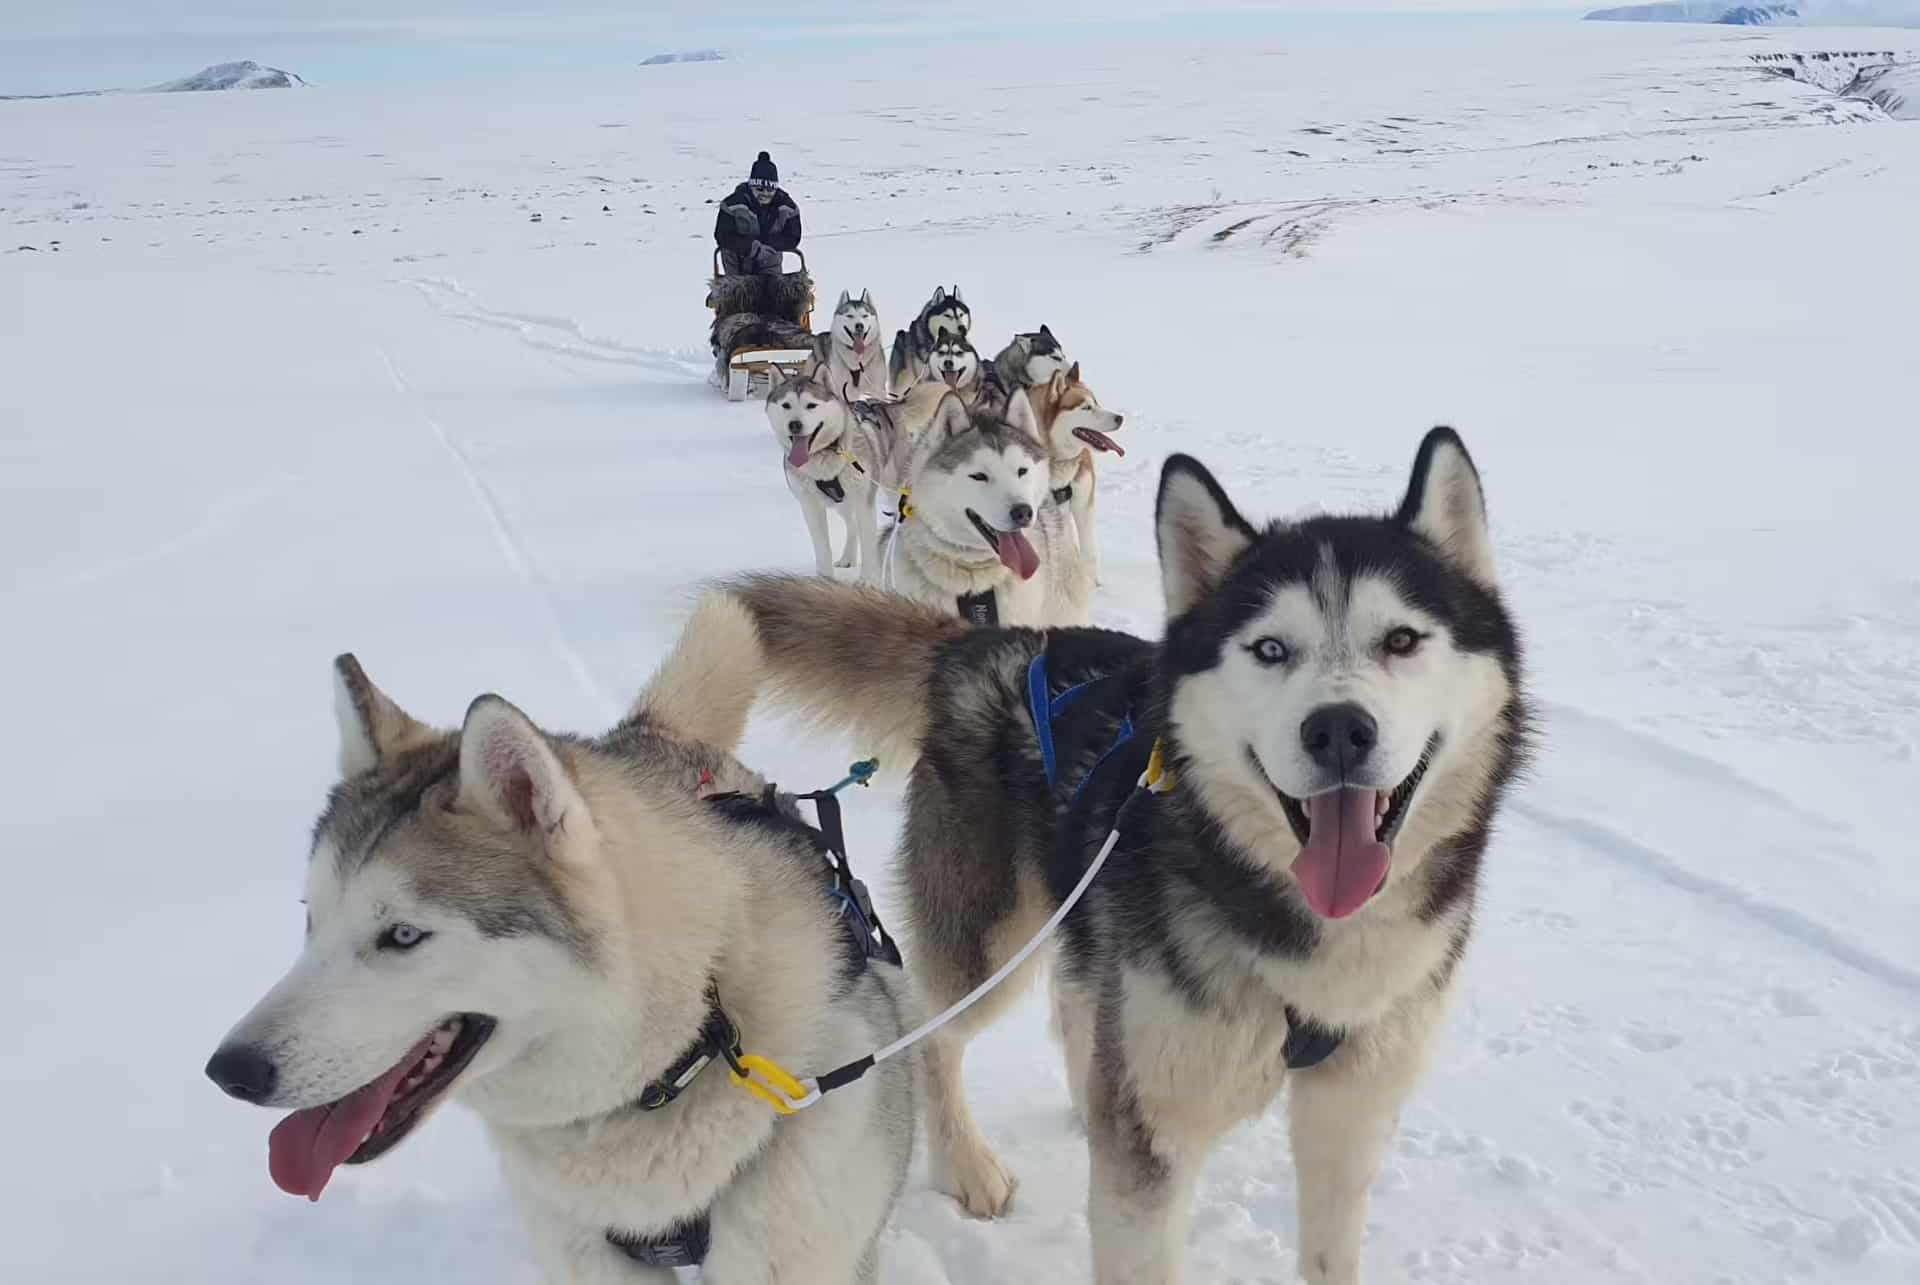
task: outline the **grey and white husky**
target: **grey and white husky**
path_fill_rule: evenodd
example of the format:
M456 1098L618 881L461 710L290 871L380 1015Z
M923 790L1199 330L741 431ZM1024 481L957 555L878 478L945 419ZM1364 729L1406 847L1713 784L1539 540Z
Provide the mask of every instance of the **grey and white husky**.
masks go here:
M765 404L766 417L783 453L783 477L800 506L813 546L818 574L831 577L833 567L860 567L863 578L877 582L879 571L878 530L874 499L883 492L890 497L900 486L895 407L889 403L842 399L818 372L812 376L792 375L772 387ZM847 527L843 552L837 564L833 559L827 513L838 513Z
M761 676L778 701L913 759L901 858L916 981L935 1009L966 994L1031 938L1115 832L1112 856L1062 926L1052 970L1056 1024L1092 1155L1089 1224L1097 1282L1162 1285L1180 1280L1189 1208L1201 1166L1227 1130L1268 1110L1286 1085L1298 1190L1298 1272L1311 1285L1358 1283L1369 1190L1401 1108L1421 1077L1457 982L1491 827L1529 741L1519 638L1500 596L1479 476L1458 436L1439 428L1421 444L1404 497L1389 515L1333 516L1254 527L1197 460L1175 454L1162 471L1155 516L1168 626L1159 643L1099 630L968 630L935 611L851 586L759 576L718 591L750 618ZM1003 1213L1016 1188L968 1112L960 1069L966 1042L1017 995L1020 973L927 1044L929 1134L935 1180L978 1216ZM1135 796L1157 746L1170 773L1168 792ZM703 624L731 630L742 618L716 615ZM746 650L732 636L699 645Z
M908 328L897 332L889 357L889 387L895 395L903 393L926 377L929 357L937 340L944 335L953 333L965 339L971 330L972 316L956 284L951 294L939 286Z
M1056 374L1066 371L1071 363L1047 324L1042 324L1038 331L1016 333L1005 348L998 353L991 364L991 374L1001 386L1008 390L1044 384Z
M845 400L886 398L889 392L889 373L881 339L881 322L868 290L856 299L844 290L838 300L829 331L814 336L811 359L804 372L810 376L824 373L827 384Z
M285 1192L317 1199L341 1165L366 1163L393 1149L448 1099L464 1102L487 1126L545 1277L557 1285L620 1285L672 1278L667 1266L703 1256L710 1282L873 1282L877 1239L902 1187L912 1148L913 1069L892 1064L788 1119L729 1079L727 1056L744 1048L805 1076L867 1053L908 1026L900 970L866 950L842 918L818 832L727 751L741 737L753 692L734 677L753 656L701 647L671 655L629 717L598 739L546 733L500 696L475 699L457 731L418 723L372 684L350 656L335 662L341 776L317 822L304 888L309 923L299 959L219 1046L206 1073L237 1099L290 1112L270 1136L269 1173ZM703 636L750 638L752 622L722 603L695 616Z
M901 477L911 496L900 517L880 538L886 586L916 600L945 608L977 623L1039 627L1084 624L1088 618L1093 587L1066 510L1048 502L1048 454L1027 398L1017 396L998 406L969 405L960 391L949 391L939 398L925 427L915 426ZM942 386L930 378L902 406L920 402Z

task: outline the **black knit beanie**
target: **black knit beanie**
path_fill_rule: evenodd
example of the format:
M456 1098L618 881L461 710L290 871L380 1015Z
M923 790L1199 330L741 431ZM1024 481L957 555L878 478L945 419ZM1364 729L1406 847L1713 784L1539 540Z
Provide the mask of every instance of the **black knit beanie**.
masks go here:
M772 183L778 183L779 177L777 168L766 151L761 151L752 165L750 173L750 181L757 182L762 180Z

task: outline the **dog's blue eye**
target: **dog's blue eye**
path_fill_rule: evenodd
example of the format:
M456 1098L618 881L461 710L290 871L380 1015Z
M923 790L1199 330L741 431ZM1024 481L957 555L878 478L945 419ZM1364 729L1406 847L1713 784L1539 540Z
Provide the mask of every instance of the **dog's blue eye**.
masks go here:
M1401 626L1391 631L1386 635L1382 645L1389 655L1403 657L1414 654L1425 636L1410 627Z
M1284 643L1274 637L1261 637L1247 648L1262 665L1280 665L1286 663L1290 657L1290 652Z
M983 472L976 472L969 475L971 479L981 483L985 483L989 480L988 475Z
M387 928L377 940L378 949L407 951L416 947L428 938L431 934L410 924L404 923L395 923Z

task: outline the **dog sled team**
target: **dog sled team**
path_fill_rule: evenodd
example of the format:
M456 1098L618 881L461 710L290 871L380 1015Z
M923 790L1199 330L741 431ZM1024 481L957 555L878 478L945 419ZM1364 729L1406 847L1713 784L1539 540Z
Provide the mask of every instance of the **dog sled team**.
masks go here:
M958 289L938 288L886 353L871 293L841 293L828 332L815 336L807 363L772 386L764 404L768 423L782 451L785 481L801 509L820 575L858 566L861 580L952 611L976 623L1038 627L1086 625L1099 568L1094 512L1097 455L1125 452L1114 439L1123 417L1104 407L1047 326L1017 334L988 364L974 347L972 312ZM846 530L841 554L833 556L828 514L837 514ZM876 511L882 506L890 518L883 531Z
M1260 523L1200 461L1175 453L1161 470L1153 522L1167 625L1159 640L1085 627L1097 572L1094 465L1119 427L1045 326L981 360L961 291L940 289L884 352L872 297L843 295L804 368L772 387L764 406L816 554L818 576L751 574L710 588L627 716L597 737L551 732L500 695L482 694L454 721L410 714L348 655L333 667L340 771L313 830L300 956L218 1046L206 1073L232 1097L288 1113L269 1138L269 1175L282 1190L318 1200L339 1167L376 1160L456 1098L485 1124L547 1280L588 1285L666 1281L695 1264L710 1285L850 1285L880 1280L879 1242L921 1146L933 1184L982 1219L1018 1206L1018 1184L971 1113L961 1070L968 1042L1045 972L1072 1099L1090 1154L1087 1224L1098 1285L1180 1282L1196 1180L1223 1135L1285 1099L1298 1184L1297 1274L1311 1285L1358 1285L1369 1188L1455 992L1493 818L1528 749L1520 643L1501 596L1480 476L1457 434L1436 428L1419 443L1405 488L1386 512ZM798 713L907 776L906 820L895 863L905 909L897 948L847 860L836 791L772 782L735 756L750 715L764 704ZM840 514L858 584L835 578L827 514Z

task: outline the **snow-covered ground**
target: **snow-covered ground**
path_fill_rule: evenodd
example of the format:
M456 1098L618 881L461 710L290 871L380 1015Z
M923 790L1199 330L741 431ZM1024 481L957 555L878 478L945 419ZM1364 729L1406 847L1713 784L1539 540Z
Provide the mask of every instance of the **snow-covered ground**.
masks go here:
M1126 423L1127 458L1103 473L1104 624L1159 628L1148 509L1160 459L1177 448L1207 460L1253 512L1390 503L1427 425L1456 424L1479 459L1547 730L1540 767L1504 815L1459 1014L1378 1184L1369 1246L1376 1281L1883 1285L1920 1280L1920 805L1920 575L1909 534L1920 455L1920 128L1755 68L1754 52L1916 46L1916 34L1568 24L1218 41L865 51L799 64L759 58L537 84L65 99L0 107L0 576L8 717L0 840L12 876L0 990L0 1279L24 1282L529 1282L520 1239L477 1124L458 1109L312 1207L275 1192L263 1165L269 1116L226 1101L199 1074L216 1040L296 950L300 864L335 753L326 663L347 648L416 713L452 722L477 692L499 690L554 728L602 728L654 665L700 579L746 567L809 568L808 545L757 409L726 404L702 382L711 200L768 147L804 209L821 296L869 286L895 326L938 284L962 283L987 340L1048 322ZM885 1248L888 1282L1086 1281L1085 1160L1036 1000L969 1061L986 1127L1025 1182L1010 1220L980 1225L916 1183ZM1208 1167L1191 1240L1194 1281L1290 1281L1293 1193L1280 1120L1246 1125ZM763 724L747 757L796 786L833 778L856 750ZM897 778L852 803L855 859L880 876L897 819Z

